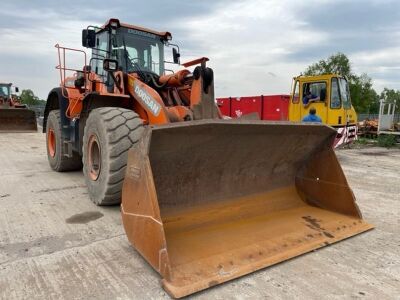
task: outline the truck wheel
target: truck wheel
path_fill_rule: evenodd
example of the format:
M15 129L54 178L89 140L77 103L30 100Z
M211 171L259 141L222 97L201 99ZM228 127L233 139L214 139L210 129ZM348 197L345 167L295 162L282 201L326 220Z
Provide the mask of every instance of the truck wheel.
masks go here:
M83 170L90 197L93 202L98 205L111 205L120 203L123 180L124 180L127 161L128 150L140 139L143 131L143 122L134 111L121 108L111 107L104 107L92 110L86 122L83 140Z
M67 157L63 146L63 141L61 131L61 127L60 110L51 110L48 116L46 130L46 136L47 154L49 163L52 169L59 172L67 171L78 170L82 168L82 160L79 154L73 152L72 157Z

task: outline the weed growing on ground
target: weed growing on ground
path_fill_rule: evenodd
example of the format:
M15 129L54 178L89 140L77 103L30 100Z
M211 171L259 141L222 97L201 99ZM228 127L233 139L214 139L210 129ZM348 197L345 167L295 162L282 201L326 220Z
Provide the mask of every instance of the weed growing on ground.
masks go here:
M355 144L364 145L370 144L371 143L370 139L362 137L359 137L358 139L354 141Z
M378 142L378 146L383 147L389 148L395 146L396 144L396 136L394 135L386 135L383 134L379 135L377 140Z

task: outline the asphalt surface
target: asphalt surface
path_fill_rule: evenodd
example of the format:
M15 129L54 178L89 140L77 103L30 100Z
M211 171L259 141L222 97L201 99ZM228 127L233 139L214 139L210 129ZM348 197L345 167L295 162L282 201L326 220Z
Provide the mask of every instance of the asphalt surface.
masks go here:
M39 133L1 134L0 135L0 299L170 299L160 285L160 277L130 245L125 235L118 207L97 207L89 200L81 172L57 173L50 170L47 161L44 135ZM377 227L373 230L302 256L198 293L190 297L194 299L394 299L400 299L400 149L371 148L338 150L337 154L365 219Z

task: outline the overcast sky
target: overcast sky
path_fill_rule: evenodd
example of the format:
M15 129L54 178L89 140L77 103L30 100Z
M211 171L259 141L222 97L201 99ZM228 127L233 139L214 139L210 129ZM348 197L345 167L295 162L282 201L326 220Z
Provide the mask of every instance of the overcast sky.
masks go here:
M210 57L210 65L214 70L217 97L283 93L289 93L292 77L303 71L308 65L339 51L349 56L354 71L359 74L365 72L373 79L374 86L379 93L384 87L400 89L400 1L371 0L357 1L326 0L310 1L272 0L245 0L239 1L217 0L187 1L183 0L155 1L151 0L141 1L132 0L100 1L15 0L2 1L0 11L0 81L13 82L22 89L31 89L40 97L46 99L49 91L59 84L59 75L55 69L57 62L56 44L81 48L81 30L89 25L100 25L113 16L124 22L152 28L161 31L170 31L173 35L173 41L181 46L182 61L201 56Z

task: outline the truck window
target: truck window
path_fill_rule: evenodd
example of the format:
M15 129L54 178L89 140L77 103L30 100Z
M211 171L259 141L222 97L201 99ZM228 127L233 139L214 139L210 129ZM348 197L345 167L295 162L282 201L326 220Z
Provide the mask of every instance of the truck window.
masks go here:
M336 78L332 78L331 85L331 100L330 107L334 109L340 108L341 106L340 96L339 92L339 88L338 79Z
M294 92L292 98L292 103L299 103L299 81L296 80L295 83Z
M326 97L326 82L313 82L311 83L304 83L303 86L303 94L302 96L303 98L310 93L311 93L311 98L315 98L319 97L321 102L325 101Z
M108 49L108 34L107 32L104 32L97 34L96 41L96 47L97 48L93 49L92 56L92 64L94 65L94 69L95 73L102 77L104 81L105 79L107 74L106 73L103 69L103 59L106 57Z
M350 98L349 87L346 79L342 78L340 78L340 91L341 99L343 103L343 107L347 109L351 108L351 102Z
M10 92L9 87L10 86L0 86L0 97L9 97Z

